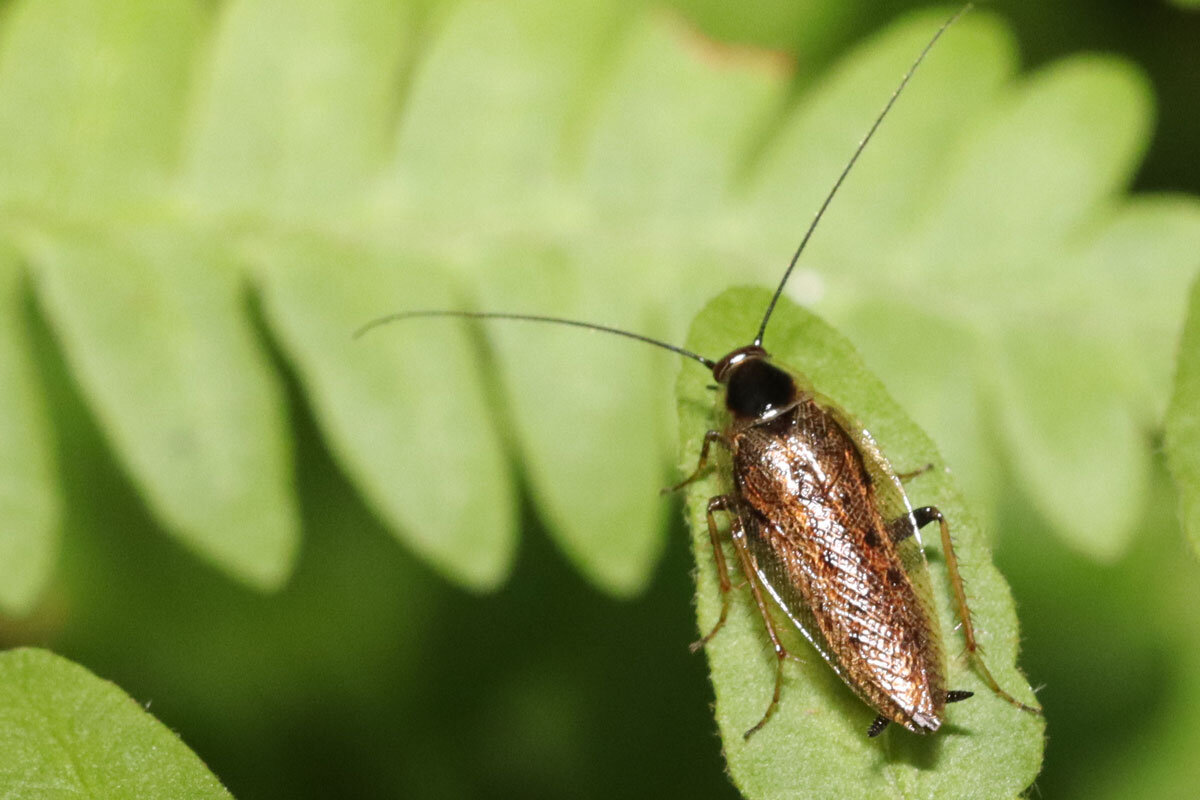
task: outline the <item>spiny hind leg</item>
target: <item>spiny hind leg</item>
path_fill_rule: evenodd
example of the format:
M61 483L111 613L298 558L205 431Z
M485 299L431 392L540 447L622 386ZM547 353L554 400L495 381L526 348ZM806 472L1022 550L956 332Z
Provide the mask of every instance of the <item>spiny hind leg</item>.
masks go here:
M690 651L695 652L708 643L723 626L727 620L732 588L727 564L714 514L722 511L729 512L735 509L736 498L730 495L722 495L710 498L707 505L706 518L713 554L717 567L722 603L719 619L709 633L690 645Z
M662 489L660 494L667 494L682 489L699 478L708 464L710 448L714 441L728 447L729 443L721 431L709 430L705 433L697 466L693 473L678 484Z
M923 507L894 519L886 525L888 534L893 543L898 544L909 538L918 530L931 522L941 518L940 511L933 507Z
M776 655L776 671L774 689L771 701L760 721L744 733L744 739L748 740L753 734L762 729L778 707L782 691L784 662L790 660L804 664L803 660L791 654L784 646L777 632L761 587L757 579L753 560L747 546L744 526L739 518L735 516L731 531L731 537L742 568Z
M900 542L915 530L935 521L939 523L943 552L956 601L965 639L968 656L973 660L985 682L994 693L1016 707L1027 712L1041 714L1041 709L1021 702L1000 687L987 666L979 647L975 632L956 553L953 545L947 520L936 507L928 506L913 510L910 514L894 520L889 526L893 541ZM956 691L954 700L947 698L947 702L965 699L964 692Z

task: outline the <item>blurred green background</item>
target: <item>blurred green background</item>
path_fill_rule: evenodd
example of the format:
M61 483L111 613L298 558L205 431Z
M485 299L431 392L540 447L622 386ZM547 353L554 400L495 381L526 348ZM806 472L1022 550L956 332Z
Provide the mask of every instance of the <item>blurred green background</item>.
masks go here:
M43 238L67 234L88 248L97 214L83 197L104 181L64 156L62 170L4 190L5 260L18 265L14 309L27 336L52 438L61 533L49 582L29 611L0 616L0 646L44 645L116 683L179 734L238 797L732 797L711 715L704 659L686 650L696 635L692 604L692 563L677 501L652 498L670 473L660 457L661 479L642 482L667 531L646 545L647 582L577 566L588 558L555 545L556 513L590 514L586 502L535 509L536 478L522 468L520 411L501 401L504 363L485 368L491 405L507 422L496 450L523 490L513 511L520 533L509 575L498 555L495 592L470 592L445 579L441 554L418 558L388 532L396 527L362 476L363 462L338 455L347 446L316 419L331 379L296 353L304 336L280 334L287 313L235 293L279 387L302 537L292 576L276 593L246 587L274 579L203 561L165 532L172 501L148 497L135 476L151 468L120 457L105 430L121 427L84 387L104 384L86 355L73 361L56 319L70 316L71 301L36 264L49 259ZM1038 789L1045 798L1192 797L1200 776L1200 618L1195 609L1200 570L1175 517L1175 496L1162 462L1157 416L1166 393L1136 410L1149 478L1137 492L1126 543L1100 554L1074 545L1022 480L1019 459L1002 460L980 474L963 476L978 496L992 498L995 557L1017 600L1024 638L1021 662L1047 709L1049 739ZM1013 0L986 5L1013 26L1024 71L1084 49L1122 55L1145 72L1157 100L1157 119L1131 186L1137 192L1200 193L1200 12L1161 0L1042 2ZM668 14L628 2L605 18L613 42L648 14L704 51L697 36L784 53L757 60L784 75L780 119L849 51L918 6L907 2L766 2L746 4L677 0ZM17 160L32 152L20 133L32 107L53 115L70 88L73 49L55 55L68 79L48 73L42 93L11 100L25 51L11 31L38 3L4 2L0 48L0 144ZM457 4L429 2L405 8L409 36L382 91L403 120L405 103L420 93L423 58L437 49ZM183 2L193 19L177 64L196 71L188 90L201 95L225 79L203 71L217 30L225 35L250 2ZM117 42L146 26L133 1L109 14L93 3L43 3L43 36L69 42L92 25ZM271 196L288 197L286 181L247 198L233 179L205 197L226 193L223 230L254 234ZM530 294L532 312L569 313L549 303L536 273L493 295L486 280L464 293L513 307L515 297ZM471 103L447 97L458 136L485 138L501 121L474 117ZM953 457L953 422L943 429L897 379L896 395ZM633 326L648 319L597 304L573 309L598 320ZM189 127L164 147L164 164L187 162L178 152L209 137ZM134 159L159 145L115 124L101 132L126 143ZM334 324L331 342L373 313L387 309L359 304ZM581 457L610 472L623 470L622 453L584 447ZM187 94L155 108L129 111L143 123L187 105ZM302 237L316 204L278 213ZM770 278L786 253L750 277L725 264L727 283ZM967 455L987 460L999 434L988 428ZM769 150L771 116L742 123L763 128L745 139ZM1162 325L1177 332L1184 302L1180 293ZM158 220L160 212L135 199L120 208ZM84 109L74 119L112 121L111 110ZM717 60L757 58L711 45ZM863 106L876 109L893 86L885 83ZM1104 464L1072 464L1079 482ZM270 69L273 42L253 42ZM823 143L836 163L848 142ZM1195 263L1170 281L1175 288L1195 275ZM460 379L451 374L429 392L435 396ZM471 486L459 473L432 479ZM568 336L555 352L583 348ZM212 203L198 202L197 216L213 215ZM487 222L505 228L505 207ZM864 341L867 357L887 351ZM652 426L671 417L648 412ZM70 136L47 147L73 147ZM569 123L586 129L585 112ZM614 365L628 353L614 346ZM656 288L670 299L672 282Z

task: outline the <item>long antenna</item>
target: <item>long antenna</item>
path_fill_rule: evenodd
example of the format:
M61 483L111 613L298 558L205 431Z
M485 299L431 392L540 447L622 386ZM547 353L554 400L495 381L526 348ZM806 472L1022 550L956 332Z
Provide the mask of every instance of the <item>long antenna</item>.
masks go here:
M715 367L716 362L686 349L643 335L607 326L575 320L548 316L505 313L440 310L417 310L390 314L376 318L362 326L353 334L353 338L358 338L371 330L380 326L405 319L435 317L453 317L475 319L503 319L556 324L609 333L653 345L699 362L710 370Z
M757 346L761 346L768 322L800 256L832 200L871 139L924 59L944 32L960 17L973 7L973 3L967 3L953 15L937 30L910 67L864 137L861 141L829 192L803 237L788 266L767 308L753 343Z

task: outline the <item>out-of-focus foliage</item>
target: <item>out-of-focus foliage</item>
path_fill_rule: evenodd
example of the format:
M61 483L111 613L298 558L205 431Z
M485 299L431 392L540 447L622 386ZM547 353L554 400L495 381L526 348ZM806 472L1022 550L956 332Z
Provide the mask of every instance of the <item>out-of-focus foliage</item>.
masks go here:
M20 273L12 260L0 255L0 392L3 411L0 415L0 608L12 613L27 613L41 595L57 549L59 519L58 510L59 498L50 455L52 450L42 392L30 349L30 339L24 326Z
M181 740L112 684L99 679L81 667L42 650L19 649L0 654L0 790L5 796L27 800L54 800L65 797L122 800L133 797L226 798L231 797Z
M1185 530L1190 534L1193 543L1200 552L1200 280L1192 291L1188 320L1180 342L1174 394L1166 421L1166 446L1172 473L1180 494L1180 511Z
M655 377L656 353L612 346L612 341L498 326L493 338L505 415L459 325L409 323L352 344L345 332L388 309L485 304L596 319L677 339L698 304L732 279L770 279L855 141L941 15L914 18L845 57L783 117L760 152L757 127L787 96L786 74L749 58L715 58L677 23L615 4L461 3L424 22L434 30L422 51L413 46L420 23L392 3L304 7L254 0L227 3L213 20L191 3L51 1L13 6L0 59L0 116L13 142L2 151L9 240L102 427L159 519L189 545L253 586L276 587L290 572L298 535L288 439L278 381L247 311L247 288L261 299L266 329L295 370L338 460L401 538L450 577L482 589L504 578L514 545L513 485L495 421L509 419L534 499L564 550L599 586L624 594L643 586L662 547L662 506L646 488L663 479L665 380ZM1134 528L1133 510L1143 495L1149 452L1139 426L1162 413L1180 290L1194 265L1200 213L1194 201L1115 201L1144 146L1149 100L1142 78L1114 59L1076 58L1018 80L1012 37L982 12L964 20L935 51L817 236L793 290L848 324L887 378L934 386L948 373L989 389L999 426L983 421L983 404L959 401L954 420L945 420L941 398L918 394L917 418L942 421L941 431L987 512L995 503L983 465L998 461L997 438L1037 502L1075 546L1102 559L1118 556ZM26 574L43 583L51 537L32 520ZM917 363L894 347L924 323L936 328ZM14 414L28 414L34 379L15 371ZM51 474L34 458L21 479L52 497ZM1136 296L1125 263L1137 252ZM74 55L53 58L46 36ZM594 454L621 453L621 470Z
M15 0L0 18L0 608L27 618L0 626L4 643L46 642L156 704L237 791L377 795L381 791L469 796L485 785L630 794L612 776L671 776L672 788L724 791L715 744L707 739L700 668L675 653L686 572L655 493L674 461L667 356L607 338L547 329L412 322L351 343L349 333L373 314L418 306L484 307L578 316L680 340L693 314L730 283L772 283L817 203L916 51L949 10L922 13L860 43L903 3L766 3L760 8L678 0L681 16L637 3L115 0ZM1027 634L1024 665L1045 690L1051 736L1043 784L1048 796L1101 796L1108 786L1191 786L1169 754L1195 751L1198 685L1176 656L1200 643L1175 597L1195 588L1196 570L1164 543L1180 544L1154 451L1200 231L1194 198L1122 196L1150 136L1150 91L1129 63L1093 55L1046 63L1064 40L1144 52L1168 98L1190 51L1170 44L1195 15L1153 27L1097 25L1112 14L1086 5L1011 2L1020 33L1041 66L1021 77L1012 32L988 12L972 12L937 47L835 204L790 289L848 333L877 375L948 456L1015 587ZM593 584L625 597L657 581L637 611L589 595L536 546L539 525ZM464 587L494 589L517 567L518 584L483 600L456 596L409 556ZM690 20L711 34L792 51L792 56L731 51L697 34ZM1163 103L1170 130L1197 130L1194 103ZM652 708L679 724L670 736L637 737ZM192 563L156 537L160 527L204 559ZM612 727L581 738L574 723L592 714ZM1159 147L1154 175L1189 175L1187 158L1167 169ZM671 675L692 692L663 708ZM375 515L405 546L379 543ZM664 551L679 575L654 572ZM279 595L246 594L226 577Z
M727 622L706 646L716 698L715 709L732 778L746 798L875 798L891 792L904 797L1015 797L1031 783L1040 769L1045 724L1043 718L1016 709L995 695L958 655L965 649L943 557L939 552L931 568L936 609L949 656L947 686L975 691L977 697L948 711L946 732L919 738L892 726L881 741L865 737L875 713L847 690L822 659L811 654L795 631L785 640L807 663L785 665L792 678L777 713L749 742L741 734L760 719L774 688L775 657L762 657L763 622L747 592L738 592ZM819 391L866 428L899 472L930 463L934 468L909 482L908 490L915 505L935 505L952 521L955 550L964 565L963 579L970 587L974 623L988 635L981 643L993 674L1006 689L1027 702L1037 703L1015 663L1020 639L1013 601L1003 578L991 565L987 536L970 514L932 442L902 412L845 339L814 316L785 301L775 309L765 344L778 362L799 371ZM703 309L694 323L686 347L705 354L723 354L748 342L771 295L766 291L729 290ZM719 617L722 600L706 522L707 500L729 490L727 478L713 471L688 488L688 517L699 565L697 605L701 631L711 630ZM706 430L721 426L705 370L689 369L679 376L680 429L686 432L680 469L692 470ZM732 580L742 577L731 555Z

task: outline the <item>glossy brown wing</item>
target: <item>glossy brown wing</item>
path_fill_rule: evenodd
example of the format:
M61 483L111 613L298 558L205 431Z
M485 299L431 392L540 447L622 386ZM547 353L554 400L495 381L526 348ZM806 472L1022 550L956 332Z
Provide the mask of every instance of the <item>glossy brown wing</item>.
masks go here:
M814 393L814 402L837 422L857 446L864 466L871 479L877 505L884 519L895 525L897 520L907 520L905 538L896 546L903 568L931 620L936 624L931 583L921 533L911 521L912 504L895 470L867 428L851 415L824 396ZM940 632L935 641L940 643ZM910 469L918 465L907 465Z
M938 631L923 596L906 572L904 560L889 535L887 511L902 519L908 504L891 474L876 478L858 441L837 417L808 395L798 405L771 420L747 426L733 434L733 474L758 578L791 620L854 691L886 717L914 730L932 731L940 725L945 696Z

